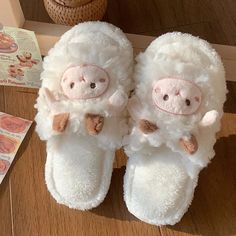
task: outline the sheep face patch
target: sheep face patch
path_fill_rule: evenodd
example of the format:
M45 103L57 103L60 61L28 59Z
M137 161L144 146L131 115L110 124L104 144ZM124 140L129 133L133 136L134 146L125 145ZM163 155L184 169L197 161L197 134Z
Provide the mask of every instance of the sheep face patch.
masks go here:
M164 78L157 81L153 84L152 98L155 105L159 110L169 113L177 115L191 115L197 111L201 103L201 91L197 85L187 80L174 78Z
M107 72L103 69L97 66L93 65L84 65L82 66L77 66L68 68L64 73L62 78L61 81L61 86L64 94L70 99L90 99L99 97L105 93L108 88L109 84L109 76Z

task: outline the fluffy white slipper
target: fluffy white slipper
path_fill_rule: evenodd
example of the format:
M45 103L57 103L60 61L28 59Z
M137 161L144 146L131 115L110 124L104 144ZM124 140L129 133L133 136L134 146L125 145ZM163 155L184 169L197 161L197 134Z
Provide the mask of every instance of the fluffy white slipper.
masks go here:
M121 30L109 24L100 22L88 22L77 25L63 35L44 60L43 69L41 76L42 84L36 106L38 110L36 118L37 125L36 130L42 140L47 140L47 156L45 176L48 189L57 202L73 208L84 210L93 208L100 204L105 197L109 187L113 166L113 162L116 149L122 147L122 138L127 132L125 107L127 102L127 94L130 89L130 79L132 71L133 52L131 44Z
M178 222L186 211L191 203L200 170L207 165L214 155L213 146L216 140L215 135L220 128L220 119L223 113L223 104L226 98L226 86L224 69L220 58L213 48L205 41L187 34L177 33L168 33L154 40L146 51L138 56L134 75L136 94L129 100L128 109L132 118L130 135L123 139L126 145L125 150L129 158L124 179L124 198L130 212L140 219L148 223L158 225L174 224Z

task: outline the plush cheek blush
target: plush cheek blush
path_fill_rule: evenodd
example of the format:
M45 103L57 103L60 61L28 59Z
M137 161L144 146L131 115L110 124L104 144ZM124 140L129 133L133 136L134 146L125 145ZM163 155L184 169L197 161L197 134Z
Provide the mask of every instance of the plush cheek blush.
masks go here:
M187 80L180 79L174 78L164 78L160 80L155 82L153 86L152 97L154 103L159 110L173 114L180 115L190 115L197 111L201 103L201 91L197 85Z
M65 72L61 80L61 86L64 93L69 99L89 99L96 98L103 95L106 91L109 85L109 77L107 72L103 69L97 66L93 65L82 65L84 66L79 66L68 68Z

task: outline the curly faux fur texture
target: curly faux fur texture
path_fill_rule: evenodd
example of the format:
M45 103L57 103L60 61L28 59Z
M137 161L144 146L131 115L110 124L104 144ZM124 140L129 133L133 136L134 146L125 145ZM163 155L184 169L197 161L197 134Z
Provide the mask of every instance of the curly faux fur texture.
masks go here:
M165 142L173 151L181 152L182 155L187 155L178 148L177 142L181 137L190 133L194 133L199 139L199 150L192 158L195 163L201 166L205 166L214 155L214 152L212 147L215 141L215 134L220 128L220 119L223 114L222 107L226 97L226 86L224 78L225 76L224 68L218 55L206 41L199 39L188 34L175 32L166 34L153 41L144 53L139 54L136 59L137 63L134 74L135 86L135 94L131 101L136 100L137 108L133 108L131 102L129 110L134 119L146 119L156 124L159 129L154 133L147 135L143 134L135 125L131 131L131 135L126 142L130 143L129 150L134 151L141 148L146 143L152 146L159 146ZM152 88L154 81L167 77L172 77L179 78L193 82L201 89L203 95L200 109L192 115L182 116L184 115L174 115L161 111L154 106L152 99ZM216 124L209 127L200 128L199 123L206 112L216 110L219 114Z
M47 57L45 57L43 65L43 71L41 75L42 83L42 87L39 91L36 107L38 111L36 118L37 125L36 129L39 134L41 139L46 140L53 136L58 134L51 129L52 125L52 118L55 113L66 112L70 113L70 119L69 124L65 132L71 132L83 135L87 135L84 125L84 117L86 113L92 113L101 115L108 119L101 134L97 138L99 144L105 148L120 148L122 136L127 132L124 117L124 112L109 104L109 98L119 92L123 97L130 89L130 79L132 71L133 58L132 47L130 43L122 31L114 26L104 22L86 22L76 26L64 34L61 38L49 52ZM73 100L65 99L57 102L55 112L49 108L43 94L43 88L45 87L52 91L56 96L61 94L62 90L60 84L60 80L65 70L70 67L85 64L92 64L101 67L109 74L111 81L108 89L104 95L97 98L85 100ZM108 126L113 124L108 120L115 115L117 124L115 130L111 132L112 128Z

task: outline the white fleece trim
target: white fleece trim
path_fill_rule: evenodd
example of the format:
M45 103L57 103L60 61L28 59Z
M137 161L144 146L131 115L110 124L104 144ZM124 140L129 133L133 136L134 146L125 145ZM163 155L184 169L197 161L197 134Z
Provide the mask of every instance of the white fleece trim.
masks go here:
M130 212L140 219L148 223L158 225L175 224L181 219L191 203L200 170L208 164L215 154L213 147L216 140L215 135L220 128L220 119L223 114L223 104L226 98L226 88L224 68L219 56L211 46L206 41L190 35L175 32L163 35L152 42L145 52L141 53L137 56L137 64L135 68L134 78L135 82L135 95L131 98L129 110L132 118L130 121L130 134L125 137L124 141L126 145L125 151L129 158L124 179L124 195L127 206ZM200 107L197 112L189 116L174 115L158 110L153 103L152 98L152 87L155 81L168 77L175 77L184 79L195 83L202 90L202 102ZM180 148L179 141L180 137L192 134L197 138L199 146L198 151L191 156ZM155 132L151 134L143 134L138 127L138 119L145 119L157 125L160 128ZM208 127L203 127L199 124L205 113L214 109L219 113L219 117L213 125Z
M198 176L200 169L196 169L193 177L187 172L184 171L186 167L181 157L173 156L177 160L169 160L175 167L173 173L168 166L168 161L166 164L167 155L166 151L170 151L166 146L162 146L157 150L145 150L149 152L142 151L140 154L134 153L126 153L129 157L124 178L124 197L128 210L139 219L150 224L159 225L173 225L180 221L182 217L187 210L191 203L193 198L194 190L197 184ZM184 186L179 185L178 187L182 190L182 192L175 190L178 186L174 184L172 188L167 189L166 187L172 183L166 180L166 169L169 173L169 176L172 175L178 185L178 178L176 176L177 173L182 171L181 175L186 178L186 182ZM168 202L168 201L158 198L158 195L162 194L164 193L174 200L170 203L176 206L167 206L163 207L163 202ZM156 168L153 170L147 167L151 165L155 167L161 164L160 169ZM138 182L142 177L143 183ZM182 166L179 171L178 166ZM168 190L173 192L168 194ZM135 178L139 179L135 182ZM160 189L162 185L164 188ZM149 200L153 198L153 201Z
M95 150L93 151L89 141L87 144L90 148L89 152L81 148L81 144L73 147L77 149L77 155L68 156L67 149L65 154L60 148L60 153L55 147L60 140L52 139L47 145L47 159L45 169L45 179L49 191L59 204L63 204L71 208L82 210L86 210L91 209L99 205L104 199L109 188L113 167L113 163L115 156L114 151L104 150L101 155ZM61 165L60 156L66 163L66 158L73 159L78 159L72 165L64 166ZM85 158L89 159L90 164L85 171ZM94 174L97 174L92 179L90 170L95 170ZM96 164L92 159L100 159L102 160ZM95 177L100 180L96 184L93 183L96 182ZM61 174L57 172L61 169ZM94 194L90 195L91 190ZM72 136L72 140L76 138ZM70 190L67 186L71 186ZM79 140L74 144L79 143Z

